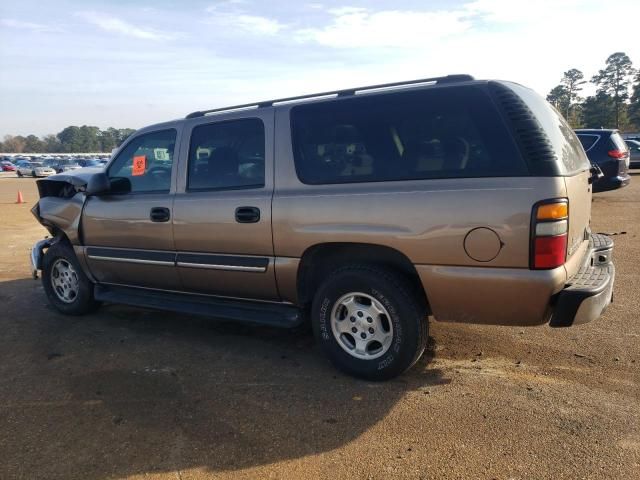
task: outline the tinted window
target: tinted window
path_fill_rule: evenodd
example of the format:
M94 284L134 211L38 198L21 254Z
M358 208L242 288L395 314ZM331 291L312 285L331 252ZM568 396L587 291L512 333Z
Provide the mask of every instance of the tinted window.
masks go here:
M567 123L560 113L548 102L532 90L516 84L509 84L509 87L513 89L526 103L533 113L545 132L551 143L556 156L560 160L563 167L562 174L568 174L590 168L590 163L587 158L575 133Z
M264 186L265 168L265 136L263 122L258 119L245 119L241 120L216 123L199 126L194 128L192 133L189 154L187 190L201 190L247 188L255 188Z
M577 136L583 147L585 151L587 151L598 141L599 137L598 135L584 134L577 134Z
M173 161L176 136L176 131L172 129L140 135L127 144L113 162L108 172L109 177L112 183L112 189L114 193L167 192L170 190L171 173Z
M613 146L613 149L619 150L624 152L628 150L628 148L624 140L618 132L615 132L611 134L610 140Z
M463 87L380 94L294 107L291 114L296 171L302 182L312 184L385 181L419 179L527 175L527 170L495 108L483 90Z

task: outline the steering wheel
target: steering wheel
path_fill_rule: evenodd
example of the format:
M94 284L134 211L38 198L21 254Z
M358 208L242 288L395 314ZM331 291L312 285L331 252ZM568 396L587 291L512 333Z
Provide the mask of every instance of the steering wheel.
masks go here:
M160 166L156 166L151 168L147 171L145 176L150 179L156 184L165 183L165 180L171 176L171 170L172 169Z

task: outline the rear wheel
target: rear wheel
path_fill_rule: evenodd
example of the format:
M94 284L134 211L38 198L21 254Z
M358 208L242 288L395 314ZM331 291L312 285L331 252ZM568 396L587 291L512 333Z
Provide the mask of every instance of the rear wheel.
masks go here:
M93 296L93 284L86 276L82 270L72 248L66 243L58 242L47 250L43 259L43 267L42 280L44 289L51 304L62 313L73 315L81 315L94 310L98 305Z
M20 177L22 177L23 176L21 172L20 171L19 169L17 172L17 176Z
M324 281L314 299L312 307L312 319L315 337L334 365L343 371L354 376L371 380L383 380L395 377L411 367L423 353L427 342L427 312L423 301L416 296L410 284L402 276L383 268L365 265L352 265L337 270Z

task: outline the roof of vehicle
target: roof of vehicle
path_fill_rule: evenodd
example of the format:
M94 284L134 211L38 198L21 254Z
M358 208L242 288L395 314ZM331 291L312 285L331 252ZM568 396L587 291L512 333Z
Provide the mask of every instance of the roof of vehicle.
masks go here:
M478 80L467 74L452 74L444 76L428 78L351 88L303 95L249 103L238 105L216 108L193 112L184 117L141 127L136 133L141 133L166 128L175 128L177 124L186 120L200 118L213 114L219 114L275 107L292 103L304 103L350 97L363 93L386 93L400 90L402 91L414 89L431 88L441 86L449 86L455 84L486 84L489 80Z
M193 112L186 116L187 119L201 117L211 113L225 112L230 111L257 108L271 107L280 104L333 97L342 97L353 96L359 93L366 92L372 92L378 90L382 91L395 88L404 88L419 87L475 81L473 76L466 74L455 74L445 76L428 78L406 81L372 85L354 88L336 90L275 99L219 108Z
M591 133L595 134L606 133L612 133L620 131L617 129L575 129L574 131L577 133Z

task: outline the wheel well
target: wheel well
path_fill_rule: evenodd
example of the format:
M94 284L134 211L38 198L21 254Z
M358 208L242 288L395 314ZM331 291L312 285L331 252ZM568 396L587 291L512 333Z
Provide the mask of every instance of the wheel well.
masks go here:
M325 243L310 247L304 252L298 268L297 283L297 291L300 304L309 304L313 299L313 295L323 280L337 268L352 263L364 263L384 267L400 274L408 280L414 289L414 293L428 305L427 297L421 281L413 264L403 253L390 247L371 244L349 243Z

